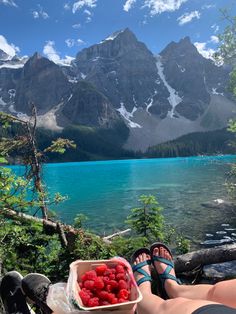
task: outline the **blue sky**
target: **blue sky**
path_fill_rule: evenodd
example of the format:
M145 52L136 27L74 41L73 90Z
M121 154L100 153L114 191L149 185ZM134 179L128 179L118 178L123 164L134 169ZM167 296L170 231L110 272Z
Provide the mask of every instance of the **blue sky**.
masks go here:
M216 35L223 30L225 24L218 9L228 7L232 15L236 15L235 1L217 0L98 0L0 0L0 49L11 54L17 53L22 56L26 55L30 56L36 51L45 55L56 62L62 59L71 60L65 56L74 57L79 50L99 42L113 32L128 27L133 31L139 40L145 43L152 52L159 53L170 41L178 41L185 36L189 36L194 44L206 55L217 47L217 40Z

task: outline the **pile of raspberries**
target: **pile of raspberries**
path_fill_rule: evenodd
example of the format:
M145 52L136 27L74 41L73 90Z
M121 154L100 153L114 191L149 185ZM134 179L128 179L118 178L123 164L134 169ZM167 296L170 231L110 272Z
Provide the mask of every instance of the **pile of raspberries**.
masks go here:
M88 271L83 275L81 276L81 280L79 280L79 284L80 288L79 295L85 307L91 307L111 305L122 303L126 302L130 300L130 286L125 267L121 264L117 264L115 267L111 268L105 264L101 264L93 270Z

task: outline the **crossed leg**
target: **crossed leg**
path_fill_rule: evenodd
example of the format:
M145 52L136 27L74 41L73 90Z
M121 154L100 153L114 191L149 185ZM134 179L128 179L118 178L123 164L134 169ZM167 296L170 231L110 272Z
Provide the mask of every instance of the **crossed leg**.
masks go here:
M175 298L180 297L194 300L198 299L210 301L220 303L232 307L236 308L236 279L230 280L220 282L214 285L203 284L197 285L178 285L175 281L171 280L165 280L165 289L167 293L170 298ZM165 259L172 260L172 259L168 251L163 247L161 247L160 250L158 248L154 248L153 255L164 257ZM166 265L162 263L154 261L154 264L158 273L160 274L164 272ZM175 276L175 272L173 268L170 273Z
M205 300L192 300L185 298L181 297L177 297L174 299L164 300L159 297L152 294L151 289L151 282L143 282L139 287L143 297L142 301L138 303L137 310L139 314L156 314L154 313L163 314L191 314L197 309L203 306L211 304L216 304L218 303ZM135 265L147 260L151 258L145 253L139 255L136 259L134 263ZM142 278L143 275L137 272L134 273L136 281ZM142 268L150 275L150 269L148 265L147 265Z

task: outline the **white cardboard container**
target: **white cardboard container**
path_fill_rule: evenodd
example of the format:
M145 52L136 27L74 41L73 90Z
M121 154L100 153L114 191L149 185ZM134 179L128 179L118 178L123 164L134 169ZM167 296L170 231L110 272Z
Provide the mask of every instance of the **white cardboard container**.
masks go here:
M85 311L108 312L116 311L118 313L133 313L137 303L142 300L142 295L135 281L130 264L125 260L120 257L109 260L80 260L73 262L70 266L70 271L69 278L67 284L67 294L70 301L77 309ZM102 306L94 307L85 307L79 295L80 288L78 282L81 281L81 276L86 272L94 269L101 264L105 264L112 268L116 266L119 263L123 264L127 269L127 275L131 285L131 290L130 301L118 304Z

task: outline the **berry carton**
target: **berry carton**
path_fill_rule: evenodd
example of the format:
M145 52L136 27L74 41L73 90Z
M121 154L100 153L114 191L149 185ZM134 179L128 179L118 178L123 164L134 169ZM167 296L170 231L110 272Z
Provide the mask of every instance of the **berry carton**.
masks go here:
M79 260L70 264L70 272L67 287L67 294L71 303L73 303L74 307L80 310L102 312L110 311L115 311L118 313L133 313L137 303L142 300L142 296L133 276L133 273L130 264L125 259L118 257L108 260Z

